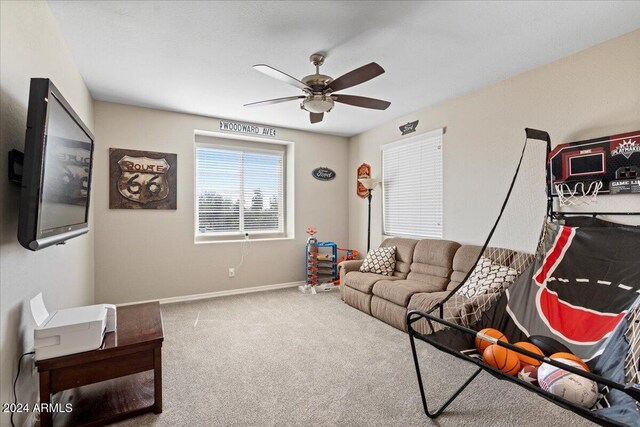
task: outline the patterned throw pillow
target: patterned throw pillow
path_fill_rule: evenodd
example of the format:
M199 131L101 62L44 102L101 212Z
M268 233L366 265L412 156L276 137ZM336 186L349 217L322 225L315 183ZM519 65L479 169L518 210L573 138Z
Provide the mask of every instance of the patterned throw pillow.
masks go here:
M396 261L395 257L396 251L396 246L390 247L380 247L369 251L363 263L360 268L360 272L367 272L380 274L388 276L392 275L394 271Z
M512 268L495 263L491 260L485 257L481 257L473 272L465 283L456 293L467 298L472 298L476 296L492 292L499 292L514 282L518 274L516 270Z

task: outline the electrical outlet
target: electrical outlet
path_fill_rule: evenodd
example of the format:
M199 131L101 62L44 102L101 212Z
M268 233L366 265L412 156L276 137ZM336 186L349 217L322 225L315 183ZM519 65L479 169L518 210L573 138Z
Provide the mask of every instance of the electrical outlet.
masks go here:
M235 268L229 268L228 273L228 277L232 278L235 277Z

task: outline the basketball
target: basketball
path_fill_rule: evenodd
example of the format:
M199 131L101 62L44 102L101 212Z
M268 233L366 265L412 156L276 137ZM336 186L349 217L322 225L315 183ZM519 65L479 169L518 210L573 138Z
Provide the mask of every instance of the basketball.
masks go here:
M490 328L486 328L479 331L479 334L483 334L494 338L504 342L508 342L507 338L505 337L503 333L496 329ZM486 348L492 344L491 342L476 336L475 341L475 345L477 350L482 354Z
M545 356L549 356L555 353L562 352L571 353L571 351L564 345L558 341L552 338L540 335L533 335L528 338L529 342L535 345L541 350L542 350Z
M521 364L516 352L512 351L494 344L491 344L483 351L483 360L488 364L510 375L516 375L521 368Z
M588 366L582 359L575 355L570 353L562 352L557 352L559 353L555 353L550 356L551 359L558 359L556 360L561 361L560 359L573 361L577 363L581 366L581 368L588 372L590 372L590 370Z
M528 383L533 385L538 386L538 367L531 365L524 365L518 373L518 378Z
M540 348L533 344L528 342L518 342L514 344L514 345L524 349L530 352L535 353L541 356L544 356L544 354ZM533 358L526 356L522 354L516 353L522 365L526 365L539 366L541 362Z
M577 405L587 408L593 407L597 400L598 396L598 388L596 382L548 364L544 363L538 368L538 381L541 388L553 394L561 397ZM562 359L558 359L570 365L580 367L580 364L572 360Z

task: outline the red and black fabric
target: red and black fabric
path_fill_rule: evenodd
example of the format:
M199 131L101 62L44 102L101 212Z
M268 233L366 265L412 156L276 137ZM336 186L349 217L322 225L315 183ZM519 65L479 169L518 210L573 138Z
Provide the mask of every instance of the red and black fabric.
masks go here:
M488 327L500 330L511 342L526 341L529 335L542 335L554 338L568 347L572 352L586 361L593 373L618 382L624 382L624 359L629 350L629 345L624 336L627 325L626 313L640 300L640 227L619 225L599 220L577 218L561 225L549 221L543 242L534 261L502 295L470 328L477 331ZM593 410L626 425L640 426L640 418L636 402L625 394L614 390L606 395L607 407L597 407ZM447 328L429 336L445 346L462 352L474 348L474 338L468 334Z
M606 341L621 323L628 311L640 296L640 227L577 227L548 223L543 252L529 272L531 279L519 281L518 286L513 286L506 291L508 302L506 308L507 315L520 331L526 335L543 335L552 337L563 343L574 353L585 360L590 361L602 353L606 347Z

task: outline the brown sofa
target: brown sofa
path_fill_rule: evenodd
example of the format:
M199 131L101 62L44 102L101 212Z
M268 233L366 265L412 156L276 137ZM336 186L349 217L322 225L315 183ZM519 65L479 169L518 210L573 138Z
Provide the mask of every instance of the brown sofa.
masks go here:
M357 260L345 261L340 264L341 294L344 301L348 304L368 314L371 314L371 302L373 294L372 290L377 281L383 280L390 281L405 279L409 273L415 247L417 240L401 238L388 238L379 246L384 247L396 246L396 262L395 269L392 276L387 276L371 273L363 273L358 271L364 260Z
M403 331L407 331L406 316L408 310L426 311L434 306L462 281L473 266L482 248L474 245L461 245L453 241L429 239L419 240L400 238L388 238L380 246L396 246L396 267L392 277L358 271L363 260L346 261L340 264L341 296L346 303ZM484 255L503 265L510 266L521 272L523 266L531 259L530 255L507 250L490 250ZM451 306L459 306L465 303L464 298L456 295ZM416 330L427 333L426 322L416 324Z

